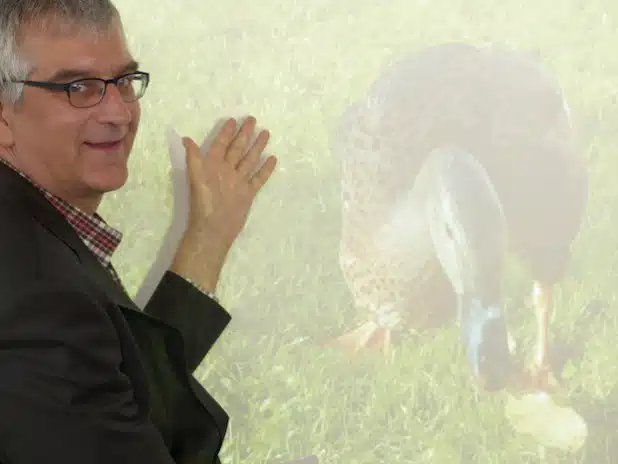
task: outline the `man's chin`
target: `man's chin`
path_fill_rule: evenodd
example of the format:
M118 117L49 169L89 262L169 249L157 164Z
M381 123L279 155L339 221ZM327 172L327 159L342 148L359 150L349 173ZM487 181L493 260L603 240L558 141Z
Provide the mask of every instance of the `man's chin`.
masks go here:
M92 190L100 194L104 194L116 191L122 188L126 184L128 177L128 171L126 166L109 166L96 172L88 179L87 184Z

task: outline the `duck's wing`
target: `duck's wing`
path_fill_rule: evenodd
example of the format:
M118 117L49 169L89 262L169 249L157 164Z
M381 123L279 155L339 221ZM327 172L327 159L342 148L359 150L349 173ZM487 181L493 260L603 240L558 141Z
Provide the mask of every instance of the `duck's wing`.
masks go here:
M531 55L495 47L485 51L484 74L492 78L486 82L487 102L480 93L477 98L485 105L494 109L486 125L491 129L485 137L477 136L477 154L488 171L498 190L508 221L512 247L529 266L534 278L550 283L559 280L566 270L572 242L580 230L588 199L588 176L586 158L578 148L568 103L559 84L544 67L542 62Z

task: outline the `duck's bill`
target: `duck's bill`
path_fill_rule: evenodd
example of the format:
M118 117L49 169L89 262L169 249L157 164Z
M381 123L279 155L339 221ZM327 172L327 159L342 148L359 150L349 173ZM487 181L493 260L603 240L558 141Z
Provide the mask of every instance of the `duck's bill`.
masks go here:
M462 300L460 315L460 328L468 361L476 381L484 390L494 391L506 388L513 380L516 370L509 348L509 341L506 324L498 305L484 305L478 298L468 298Z

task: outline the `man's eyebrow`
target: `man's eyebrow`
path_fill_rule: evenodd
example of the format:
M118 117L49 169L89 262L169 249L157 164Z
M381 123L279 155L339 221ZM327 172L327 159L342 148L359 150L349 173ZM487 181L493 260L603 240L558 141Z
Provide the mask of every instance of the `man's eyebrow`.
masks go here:
M92 72L92 71L84 69L67 69L60 69L49 78L46 80L52 82L65 81L89 77L95 77ZM137 71L139 68L139 63L132 59L131 61L117 70L116 75L121 75Z

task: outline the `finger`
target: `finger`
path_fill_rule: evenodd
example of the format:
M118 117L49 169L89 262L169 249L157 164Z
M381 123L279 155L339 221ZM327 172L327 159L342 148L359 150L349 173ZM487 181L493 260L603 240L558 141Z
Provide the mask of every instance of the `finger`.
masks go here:
M236 136L229 147L225 156L225 159L234 166L236 166L239 160L243 157L248 143L255 127L256 119L250 115L243 123Z
M249 182L253 190L256 194L265 184L269 179L274 171L277 163L277 158L274 156L269 156L264 163L260 168L251 178Z
M237 127L237 123L234 118L230 118L225 123L217 135L213 140L208 151L208 158L224 159L236 132Z
M239 161L237 169L241 175L248 177L258 163L263 152L269 140L270 134L268 131L264 130L259 133L254 144L244 157Z

